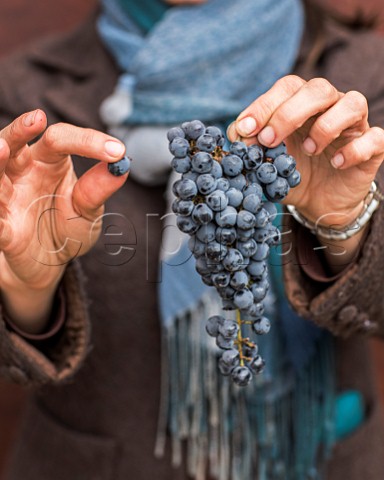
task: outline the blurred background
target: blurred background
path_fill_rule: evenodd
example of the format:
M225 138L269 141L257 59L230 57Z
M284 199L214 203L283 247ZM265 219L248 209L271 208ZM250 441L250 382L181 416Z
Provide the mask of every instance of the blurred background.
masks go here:
M0 5L0 55L3 57L16 51L45 36L67 31L75 27L91 14L97 4L96 0L56 0L52 2L48 0L1 0ZM17 434L18 427L28 393L25 389L5 382L0 379L0 480L3 478L2 474L13 440ZM382 400L384 404L384 343L379 340L372 340L372 353Z

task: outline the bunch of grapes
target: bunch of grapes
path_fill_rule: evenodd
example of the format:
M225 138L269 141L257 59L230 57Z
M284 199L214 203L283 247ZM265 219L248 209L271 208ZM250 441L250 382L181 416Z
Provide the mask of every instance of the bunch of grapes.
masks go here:
M228 152L224 151L225 138L220 129L214 126L206 126L197 119L173 128L168 131L169 149L173 156L172 168L182 176L173 185L173 191L176 197L172 205L172 210L177 216L178 229L190 236L189 247L196 260L196 269L205 284L216 288L222 300L223 310L236 310L236 320L227 319L220 315L209 317L206 327L208 334L216 338L216 345L224 351L219 361L220 372L230 376L237 385L246 386L255 374L261 373L265 363L259 354L256 343L244 334L247 327L257 335L267 334L270 328L270 322L264 315L263 301L269 288L266 260L271 246L278 244L281 237L280 230L271 223L278 213L273 202L278 202L285 198L291 188L299 184L300 178L294 158L286 153L285 144L269 149L256 145L247 146L240 140L231 144Z

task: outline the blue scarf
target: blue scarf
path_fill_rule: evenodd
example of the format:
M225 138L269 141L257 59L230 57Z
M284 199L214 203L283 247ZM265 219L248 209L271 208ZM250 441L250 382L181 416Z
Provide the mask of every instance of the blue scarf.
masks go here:
M208 469L211 476L223 480L279 479L296 480L319 477L319 466L329 453L333 440L333 352L330 336L297 316L288 305L283 291L279 258L272 259L271 278L274 287L266 300L267 314L275 327L260 342L260 349L267 362L267 369L250 388L239 390L217 373L216 358L217 351L204 331L204 320L219 308L219 299L201 281L194 269L194 259L184 262L189 255L185 243L180 251L162 263L159 287L160 309L163 327L163 356L162 399L156 455L163 456L167 429L171 432L174 466L182 462L182 442L187 440L188 472L200 480ZM145 5L154 4L147 17L138 0L103 0L104 12L98 23L101 36L123 71L114 93L100 110L103 118L108 125L172 125L195 118L211 123L227 122L282 76L290 72L296 58L303 25L303 14L298 0L210 0L203 5L168 8L158 0L146 0Z

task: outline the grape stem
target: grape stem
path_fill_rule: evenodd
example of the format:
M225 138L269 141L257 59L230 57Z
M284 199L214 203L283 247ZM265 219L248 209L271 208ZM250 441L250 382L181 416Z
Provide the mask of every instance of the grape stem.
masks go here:
M243 368L244 364L243 345L242 328L242 324L241 315L239 310L237 310L236 313L236 319L238 326L237 342L236 342L238 347L240 358L240 364Z

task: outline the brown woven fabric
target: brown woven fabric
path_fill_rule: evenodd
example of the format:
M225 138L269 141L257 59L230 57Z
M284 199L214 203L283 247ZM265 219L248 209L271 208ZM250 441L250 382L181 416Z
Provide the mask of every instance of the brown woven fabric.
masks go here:
M164 209L162 188L145 188L130 180L108 203L107 212L119 214L124 244L132 247L119 265L110 266L102 240L81 262L86 279L87 302L83 293L83 279L75 263L68 269L64 279L68 316L60 341L54 348L43 353L15 334L8 331L0 318L0 330L2 373L15 381L33 386L45 385L37 390L26 416L6 480L84 480L149 480L186 480L185 468L171 469L169 457L158 461L153 455L159 400L160 378L160 329L157 311L156 284L161 228L160 217ZM340 389L355 388L364 393L367 409L367 421L358 431L337 447L326 480L336 480L347 473L349 480L360 480L363 474L371 480L382 480L384 476L384 459L381 453L384 431L364 335L381 332L383 319L380 293L383 268L380 253L384 239L382 209L377 212L359 261L331 287L311 281L295 262L295 252L285 270L287 293L295 309L341 336L337 346ZM0 69L0 120L3 125L22 112L38 107L47 110L49 122L68 121L82 126L102 128L97 113L101 100L113 90L117 76L116 68L98 40L92 20L72 35L47 43L6 61ZM354 88L363 92L370 102L372 122L384 126L384 79L380 73L384 64L383 41L366 33L354 36L332 29L328 35L327 45L316 71L305 70L305 75L327 77L343 90ZM76 169L79 174L89 167L89 161L76 159ZM299 227L291 223L293 241ZM297 72L303 74L303 62L298 62ZM303 51L309 46L310 36L304 40ZM93 335L89 341L90 317Z

